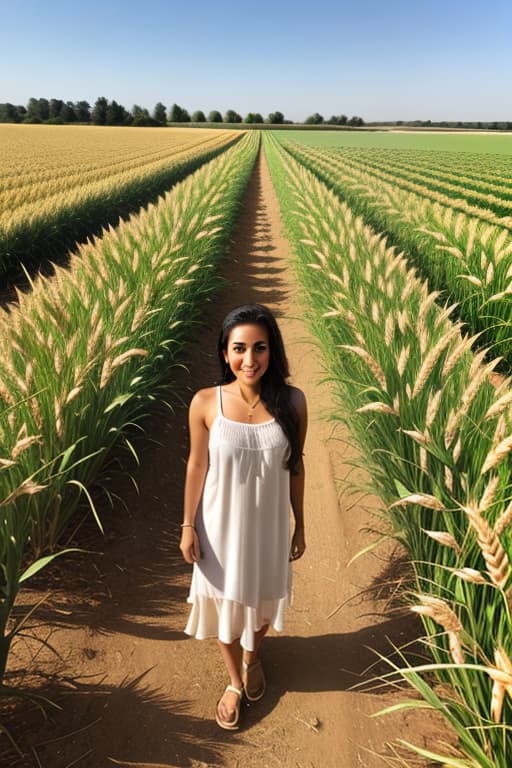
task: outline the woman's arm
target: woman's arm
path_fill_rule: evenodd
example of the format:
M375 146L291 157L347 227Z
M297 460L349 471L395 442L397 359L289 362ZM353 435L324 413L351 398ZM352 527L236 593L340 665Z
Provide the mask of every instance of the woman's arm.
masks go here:
M198 536L195 527L195 518L203 490L204 482L208 467L208 443L209 433L205 419L207 403L204 391L199 391L192 399L189 410L189 422L190 450L187 463L184 496L184 513L180 549L186 562L192 563L200 559L201 555Z
M295 526L290 549L290 560L297 560L303 555L306 547L305 540L304 515L303 507L304 497L305 472L302 456L297 467L297 474L290 474L290 494L292 510L294 516ZM303 449L307 430L307 406L304 394L301 390L294 388L292 398L292 402L295 408L299 418L299 429L301 450Z

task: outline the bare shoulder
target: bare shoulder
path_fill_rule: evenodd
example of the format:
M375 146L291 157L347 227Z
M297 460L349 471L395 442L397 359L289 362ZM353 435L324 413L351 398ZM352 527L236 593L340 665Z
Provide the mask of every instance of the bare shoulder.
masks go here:
M191 401L191 406L193 405L196 407L208 406L215 401L217 387L213 386L214 387L209 387L198 390L194 395Z
M190 419L200 421L209 428L216 414L217 409L216 398L216 387L208 387L197 391L194 395L190 403L189 411Z

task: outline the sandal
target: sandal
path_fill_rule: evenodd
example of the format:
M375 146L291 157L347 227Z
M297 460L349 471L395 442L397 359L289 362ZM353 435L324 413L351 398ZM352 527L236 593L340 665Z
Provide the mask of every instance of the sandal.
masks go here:
M238 697L238 702L234 713L235 717L231 720L223 720L219 713L219 705L222 698L217 702L216 711L216 723L222 728L228 730L233 730L238 729L239 725L238 725L240 714L240 704L243 693L243 687L238 688L230 684L227 685L223 695L227 692L237 693Z
M266 682L261 661L258 659L254 662L248 665L244 660L242 664L242 681L246 696L248 700L254 702L260 700L263 696L266 690ZM255 690L251 685L251 678L254 672L257 672L260 680L259 687Z

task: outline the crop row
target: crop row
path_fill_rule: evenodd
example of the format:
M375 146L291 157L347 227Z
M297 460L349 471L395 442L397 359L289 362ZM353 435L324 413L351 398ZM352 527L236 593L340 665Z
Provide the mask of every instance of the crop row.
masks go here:
M458 313L473 334L480 333L482 344L487 346L492 354L503 357L508 368L512 365L512 341L509 328L512 291L512 234L509 229L486 223L477 217L471 216L419 194L400 189L397 185L377 179L373 174L331 163L331 158L318 151L314 153L296 143L286 142L286 150L323 180L372 226L387 233L393 243L403 251L434 289L440 291L447 300L458 304Z
M56 553L62 533L85 495L91 502L88 487L97 476L114 444L123 443L131 449L127 430L144 416L156 396L172 398L172 377L168 373L207 298L216 286L215 267L221 257L239 207L239 202L255 160L260 137L252 132L230 149L194 173L157 202L92 243L81 246L67 269L58 268L52 278L38 278L29 294L20 296L19 306L0 314L3 340L0 367L0 559L3 574L0 607L0 678L4 671L9 647L19 625L6 629L20 583L46 563L49 552Z
M90 171L78 161L68 177L54 176L22 188L18 193L15 189L4 193L4 208L0 214L0 282L17 280L21 273L21 263L28 268L36 267L50 259L58 259L77 243L101 231L101 227L117 223L120 218L146 204L203 163L214 157L240 138L240 134L222 131L200 141L185 144L170 142L171 146L155 155L132 157L116 164L116 145L114 140L110 145L109 160Z
M421 615L427 632L426 646L434 661L419 668L391 663L392 673L404 676L425 698L424 708L438 708L458 736L458 747L448 755L436 754L410 744L417 752L446 766L504 768L512 763L512 661L511 604L512 515L510 469L512 392L509 378L496 386L492 379L496 361L483 365L484 352L472 353L473 338L462 335L462 326L450 319L454 308L438 306L439 296L413 273L404 258L318 179L271 138L264 139L289 238L296 253L299 276L307 303L309 320L325 352L325 367L340 407L334 417L347 423L372 478L372 487L386 507L383 523L408 550L414 569L413 610ZM430 685L420 673L427 671L442 683ZM417 707L419 703L408 701L402 707Z
M0 124L0 136L4 151L0 160L0 191L43 182L48 179L65 179L79 170L85 172L102 169L117 164L124 164L171 154L178 149L192 148L198 141L204 141L214 137L215 131L207 129L199 140L196 132L189 129L179 129L150 131L134 128L75 126L66 127L17 125Z
M474 163L467 168L460 159L462 152L456 155L457 162L450 165L443 164L439 153L415 151L408 153L398 150L345 148L341 150L328 150L331 155L339 154L366 167L386 171L396 176L398 183L403 179L419 182L427 188L446 192L450 197L457 198L461 195L476 204L494 211L497 215L506 216L511 210L512 191L510 187L510 171L497 179L493 173L493 166L488 162L479 164L479 171L475 170Z
M304 157L308 157L310 162L327 162L332 170L347 177L357 177L361 172L370 177L377 186L389 184L401 186L403 190L429 198L433 201L453 208L492 224L499 226L509 227L512 223L512 215L498 215L488 208L470 203L465 195L459 189L456 197L431 188L427 185L398 177L393 173L388 173L376 167L367 170L367 165L365 161L356 161L343 152L333 152L329 150L320 150L293 143L297 145ZM287 142L286 146L291 147L293 142ZM503 201L503 205L508 205L508 201Z

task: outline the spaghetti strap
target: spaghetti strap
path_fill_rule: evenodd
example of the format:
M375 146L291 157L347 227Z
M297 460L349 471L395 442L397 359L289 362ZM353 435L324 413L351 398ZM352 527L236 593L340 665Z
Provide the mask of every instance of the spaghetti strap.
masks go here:
M218 385L217 390L217 399L218 411L218 415L223 416L222 404L222 400L221 385Z

